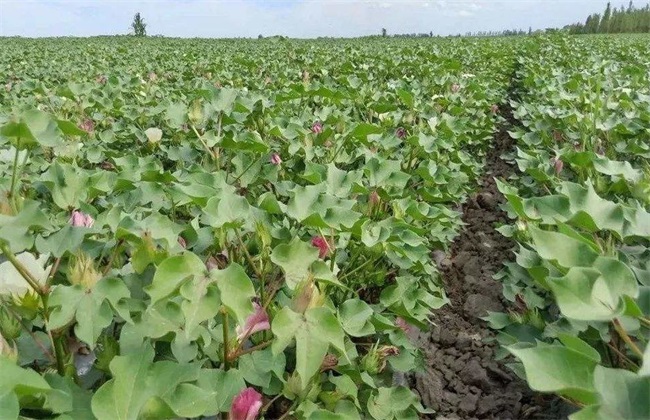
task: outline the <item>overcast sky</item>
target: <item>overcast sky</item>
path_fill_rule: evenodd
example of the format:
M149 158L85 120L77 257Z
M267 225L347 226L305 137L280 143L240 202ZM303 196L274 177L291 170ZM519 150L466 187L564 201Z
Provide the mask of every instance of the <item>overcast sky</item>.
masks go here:
M559 27L585 19L590 13L603 11L607 0L326 0L39 0L0 0L0 36L79 36L127 34L134 13L140 11L148 26L147 33L185 37L256 37L259 33L266 36L278 34L293 37L344 36L378 34L384 26L391 33L431 32L444 35L489 30ZM627 0L620 0L612 3L627 4Z

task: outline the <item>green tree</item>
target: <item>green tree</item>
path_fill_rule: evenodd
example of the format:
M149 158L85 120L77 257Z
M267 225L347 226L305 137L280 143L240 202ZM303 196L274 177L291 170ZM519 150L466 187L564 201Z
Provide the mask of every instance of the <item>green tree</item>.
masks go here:
M144 21L139 12L135 14L131 27L133 31L135 36L146 36L146 28L147 24Z
M602 19L600 22L599 31L597 31L601 33L605 33L609 32L609 28L611 15L611 5L608 1L607 6Z

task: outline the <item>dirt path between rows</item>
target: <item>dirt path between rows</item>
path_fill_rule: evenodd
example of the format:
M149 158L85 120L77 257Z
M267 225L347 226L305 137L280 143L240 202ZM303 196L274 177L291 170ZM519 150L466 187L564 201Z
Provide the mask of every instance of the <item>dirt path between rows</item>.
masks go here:
M422 332L415 339L427 358L427 371L417 373L410 378L411 385L421 396L424 404L437 412L430 418L441 419L554 419L566 417L562 406L553 399L532 392L522 380L500 362L495 361L496 343L485 342L494 335L482 318L489 311L504 311L506 304L502 297L502 285L493 278L505 261L512 260L514 243L495 230L498 222L507 222L507 216L498 206L505 201L498 191L494 178L506 179L515 169L500 156L514 149L514 142L506 131L513 121L509 108L503 115L508 120L495 136L493 145L487 157L485 172L478 191L462 208L465 227L452 246L451 254L440 262L443 281L451 304L434 313L432 320L435 325L427 332Z

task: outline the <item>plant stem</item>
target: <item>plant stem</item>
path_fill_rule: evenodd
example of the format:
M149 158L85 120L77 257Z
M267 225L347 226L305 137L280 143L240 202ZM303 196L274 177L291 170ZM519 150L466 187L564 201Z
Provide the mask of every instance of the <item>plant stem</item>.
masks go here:
M0 245L0 250L5 257L9 260L14 267L21 275L26 281L33 290L41 296L45 294L44 290L37 280L34 277L27 269L6 246L5 244Z
M282 396L282 394L278 394L272 399L263 407L262 406L261 412L262 414L266 413L271 406L276 400Z
M238 230L239 229L234 229L235 233L240 244L244 252L244 254L249 264L253 270L260 281L262 281L262 275L258 270L247 248L242 239Z
M121 238L117 243L109 259L105 268L104 269L102 274L105 276L110 270L112 266L113 262L116 257L119 250L119 247L122 245L123 241Z
M54 345L55 355L56 357L57 371L59 375L64 376L65 374L64 351L62 345L62 337L56 337L56 339L53 339Z
M241 174L240 174L234 179L233 183L237 182L250 168L252 168L257 161L257 160L253 158L252 162L243 170Z
M258 350L261 350L267 347L272 344L272 340L269 340L244 350L238 350L233 354L229 357L229 361L233 361L237 359L239 357L246 354L251 353Z
M631 366L635 368L638 368L638 366L613 345L609 343L607 343L608 348L615 352L621 359Z
M615 319L612 321L615 329L621 338L631 349L636 355L643 359L643 353L638 347L632 340L627 333L623 328L618 319Z
M223 320L222 326L223 332L223 337L224 343L223 350L224 370L227 371L229 370L229 336L228 315L226 310L223 307L221 311L222 312Z
M292 411L295 406L296 406L297 402L298 401L294 401L290 407L287 410L278 420L284 420Z
M49 286L60 265L61 257L57 257L48 275L46 283Z
M215 161L218 162L218 159L213 150L209 148L207 144L203 139L203 138L199 133L194 126L195 125L191 125L191 127L197 137L204 147Z
M365 261L365 262L353 269L349 272L348 273L344 273L339 279L339 281L341 281L346 277L347 277L360 270L369 264L378 262L381 258L380 256L379 258L378 258L374 260L370 259Z

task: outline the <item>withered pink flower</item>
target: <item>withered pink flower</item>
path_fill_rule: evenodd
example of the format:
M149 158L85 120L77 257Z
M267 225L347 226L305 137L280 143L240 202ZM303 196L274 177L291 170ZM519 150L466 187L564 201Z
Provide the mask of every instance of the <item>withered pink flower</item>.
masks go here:
M323 124L319 121L317 121L313 123L311 129L312 133L317 134L319 134L323 132Z
M271 155L270 162L274 165L280 165L282 162L282 160L278 153L274 153Z
M552 133L554 141L556 142L560 142L563 140L563 136L561 131L557 130L553 130L553 133Z
M187 243L185 239L181 236L178 236L177 241L181 247L185 249L187 247Z
M89 215L77 210L72 212L69 222L72 226L77 227L86 227L91 228L94 224L94 219Z
M490 109L492 114L497 114L499 112L499 108L498 105L494 104L493 104Z
M11 82L7 82L4 86L6 92L10 92L12 89L12 84Z
M329 255L331 248L330 244L328 242L324 237L321 236L317 236L312 238L311 242L312 246L317 247L319 250L319 258L323 259L324 258Z
M155 72L149 72L148 75L148 79L151 81L156 81L158 77L157 76Z
M552 159L553 164L556 175L558 175L562 172L563 168L564 165L562 160L559 158L556 158Z
M330 370L332 370L337 366L339 361L337 356L336 356L332 354L327 354L324 359L321 365L320 371L323 372Z
M255 312L247 318L244 327L238 326L236 327L237 339L240 342L251 335L258 332L271 329L268 315L263 307L255 301L253 305Z
M396 326L406 333L408 334L412 329L411 325L408 324L403 318L399 317L398 316L395 322Z
M460 91L460 85L456 83L455 83L451 85L451 89L452 93L456 93Z
M86 118L79 124L79 128L87 133L90 133L94 131L94 127L95 127L94 123L91 119L87 118Z
M206 261L205 264L208 271L213 271L211 270L219 269L219 265L218 261L214 256L210 256Z
M374 206L375 205L379 203L381 199L377 191L378 190L373 190L370 195L369 198L369 203Z
M98 75L95 80L96 80L97 83L102 84L106 84L107 80L107 77L104 75Z
M257 417L262 407L262 395L253 388L249 387L240 392L238 395L234 397L229 415L229 420L255 420Z
M407 130L402 127L398 127L395 133L395 134L399 139L403 139L407 137Z

